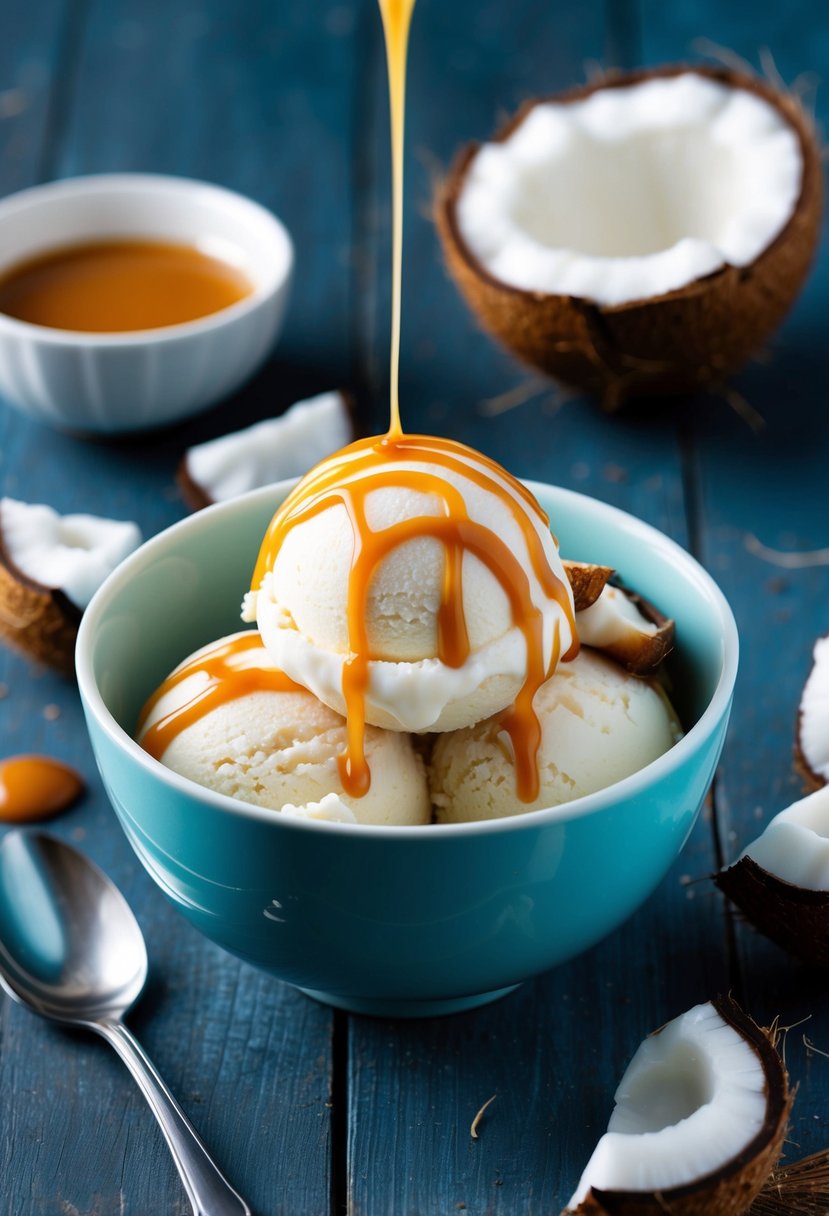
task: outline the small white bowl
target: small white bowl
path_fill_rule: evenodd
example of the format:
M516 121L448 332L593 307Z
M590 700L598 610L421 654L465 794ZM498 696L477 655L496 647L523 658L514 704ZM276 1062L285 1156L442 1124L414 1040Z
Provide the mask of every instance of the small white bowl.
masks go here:
M209 183L160 175L119 174L82 177L31 188L0 201L0 274L14 264L68 245L106 239L131 238L185 243L238 266L254 284L252 293L237 303L197 320L166 327L120 333L94 333L48 328L0 315L0 394L10 404L37 419L79 432L116 433L168 424L211 405L233 391L265 360L281 326L292 276L293 246L286 229L272 213L245 197Z

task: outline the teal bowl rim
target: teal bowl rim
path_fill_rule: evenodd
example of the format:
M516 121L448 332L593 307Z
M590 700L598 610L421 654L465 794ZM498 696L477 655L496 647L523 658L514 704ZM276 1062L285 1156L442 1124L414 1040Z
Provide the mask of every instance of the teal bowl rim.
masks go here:
M622 800L632 798L682 767L727 712L736 680L739 652L738 632L733 613L721 589L700 563L667 535L629 513L584 494L561 487L529 480L523 483L538 496L550 491L576 504L580 512L596 517L614 520L641 537L642 542L685 571L708 597L720 618L722 641L721 669L716 688L703 714L675 746L639 771L599 791L564 804L497 819L451 824L432 824L401 826L350 824L288 816L210 790L175 773L147 754L117 722L102 700L93 672L92 655L97 623L106 610L111 597L131 579L135 570L157 551L164 551L171 537L202 524L208 526L212 514L244 513L250 503L287 494L298 479L288 479L257 489L233 499L209 506L165 529L125 559L101 586L82 615L76 646L76 670L80 694L88 710L109 738L142 768L183 796L195 797L221 811L276 826L277 830L323 832L400 840L476 836L535 829L554 823L562 823L607 809Z

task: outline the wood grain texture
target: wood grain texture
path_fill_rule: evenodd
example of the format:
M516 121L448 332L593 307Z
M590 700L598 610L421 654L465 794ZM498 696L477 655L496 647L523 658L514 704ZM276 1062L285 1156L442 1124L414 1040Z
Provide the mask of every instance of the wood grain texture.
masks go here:
M9 0L3 8L0 44L0 163L2 167L0 190L5 194L34 184L43 172L50 145L48 135L55 123L61 100L60 85L71 49L72 16L70 0L47 0L34 6L21 0Z
M798 791L790 769L793 716L813 637L827 629L827 568L780 571L745 548L748 533L781 550L829 545L824 318L829 287L825 254L767 363L748 369L736 384L768 426L757 436L720 399L634 409L612 418L525 372L479 332L444 272L428 212L433 182L460 143L484 136L525 97L578 82L590 61L618 64L681 58L702 35L751 55L766 42L789 79L829 62L829 22L806 0L781 8L763 0L744 16L704 0L668 5L594 0L553 12L548 4L419 0L412 39L401 396L407 427L446 433L477 446L523 476L560 483L630 510L695 550L723 585L737 612L744 654L734 718L715 794L676 865L643 909L603 944L485 1010L420 1024L336 1016L225 955L198 936L162 901L132 856L99 786L73 685L0 651L0 734L4 753L44 750L83 769L90 794L53 829L79 844L121 884L147 933L153 979L131 1023L231 1178L262 1215L419 1216L458 1211L519 1216L556 1211L566 1201L609 1114L618 1077L641 1038L666 1019L730 986L743 992L756 1018L813 1019L789 1036L788 1062L800 1084L794 1134L803 1153L827 1143L829 1063L805 1050L800 1035L829 1051L826 985L732 920L706 877L716 865L714 840L730 856ZM58 507L136 519L149 536L184 514L173 475L184 446L280 410L299 395L343 383L356 388L365 426L382 427L387 406L389 180L384 78L374 0L327 0L312 6L214 0L92 0L82 4L13 0L4 8L0 76L0 194L50 174L136 169L204 176L252 195L281 214L296 240L298 273L285 335L266 369L231 401L172 430L117 443L86 443L0 410L1 491ZM141 1216L188 1211L165 1148L129 1078L102 1044L64 1035L4 1001L0 1013L0 1211L20 1216ZM34 79L24 111L4 95ZM474 1114L495 1093L473 1140Z
M829 384L825 320L829 297L829 249L825 222L823 242L806 288L764 356L734 379L738 409L745 402L761 424L756 431L724 398L694 402L687 412L687 435L693 454L698 538L702 556L732 602L742 638L742 655L732 723L717 781L717 807L724 857L732 861L771 817L804 792L794 770L792 751L797 704L815 639L829 628L829 569L825 564L789 569L757 554L754 539L782 552L815 550L829 545L829 482L826 475L829 427L825 406ZM802 93L825 130L829 101L820 79L829 55L829 26L822 11L802 0L782 8L764 4L750 11L731 6L684 4L661 6L646 0L643 6L643 53L647 62L682 59L710 42ZM821 1051L829 1045L829 995L824 977L791 960L734 915L740 969L735 979L754 1018L767 1022L778 1015L784 1025L798 1026L787 1037L787 1061L793 1080L799 1084L787 1157L794 1159L825 1147L829 1138L829 1072L826 1059L808 1050L803 1035Z

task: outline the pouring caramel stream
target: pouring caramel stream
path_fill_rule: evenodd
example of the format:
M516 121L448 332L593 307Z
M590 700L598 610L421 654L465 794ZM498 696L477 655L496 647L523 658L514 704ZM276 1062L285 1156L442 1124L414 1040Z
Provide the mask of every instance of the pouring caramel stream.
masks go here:
M545 594L561 606L575 640L577 636L568 588L549 566L537 528L549 526L547 517L531 493L495 462L457 442L428 436L406 436L402 430L399 405L403 207L403 166L406 64L409 31L415 0L378 0L385 34L391 121L393 210L391 384L389 429L385 437L359 441L310 471L277 512L263 542L251 584L255 592L273 565L289 530L340 503L349 515L353 541L347 600L348 655L343 666L342 689L348 723L348 750L340 759L340 774L345 790L352 795L365 794L371 781L364 750L365 704L372 658L366 623L370 582L391 551L415 538L430 537L444 545L444 566L437 624L437 657L449 667L459 668L469 659L470 646L463 606L463 555L474 554L490 571L508 596L513 624L522 632L526 646L526 677L514 705L502 720L514 747L519 798L529 802L537 796L539 783L536 762L541 730L531 703L539 686L552 674L560 656L560 635L557 627L549 665L544 663L543 619L524 569L509 547L490 529L470 518L462 492L443 474L453 471L507 504L522 534L533 571ZM437 500L439 513L413 517L377 531L366 520L367 497L375 490L390 486L409 489ZM573 657L579 648L576 639L565 657Z
M406 66L410 26L415 0L378 0L383 23L388 73L391 133L393 221L392 276L392 321L390 387L390 418L389 437L402 435L399 401L399 372L401 328L403 203L403 159L404 147Z
M449 668L461 668L470 657L470 643L464 611L463 568L465 554L473 555L489 570L508 598L513 626L523 634L526 650L526 674L514 703L501 719L514 747L518 798L530 802L537 797L539 782L536 761L541 732L532 704L536 691L556 668L561 648L561 623L556 623L546 663L543 612L535 601L528 571L503 538L470 516L464 496L451 477L461 477L507 507L519 529L540 594L559 605L573 640L564 659L574 657L579 646L568 584L549 565L541 534L549 529L548 518L530 491L494 461L456 441L402 432L399 404L403 206L403 153L406 59L409 31L415 0L378 0L385 33L391 118L393 208L392 315L389 429L385 436L359 440L311 470L278 509L263 540L250 587L258 593L291 529L338 505L346 510L352 534L352 555L347 588L346 618L348 651L343 664L342 690L347 720L347 748L338 763L344 791L355 797L367 793L371 781L364 745L366 699L373 661L367 623L370 587L377 570L395 549L413 539L431 538L443 545L444 557L440 602L437 617L437 658ZM209 677L185 706L163 717L148 730L142 746L159 757L176 733L218 704L264 687L284 691L300 687L280 672L238 668L237 650L259 644L258 634L207 653L173 674L144 709L144 722L164 692L198 671ZM437 509L376 530L368 524L367 502L373 492L392 486L425 496Z

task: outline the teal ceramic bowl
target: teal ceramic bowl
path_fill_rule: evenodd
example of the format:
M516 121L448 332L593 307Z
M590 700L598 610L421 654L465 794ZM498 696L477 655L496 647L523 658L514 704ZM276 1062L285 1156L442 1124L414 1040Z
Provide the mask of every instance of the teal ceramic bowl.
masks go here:
M282 483L200 512L155 537L124 562L98 592L83 617L77 645L77 673L91 740L107 792L132 846L152 878L189 921L220 946L324 1001L349 1010L384 1015L430 1015L472 1007L581 952L618 927L651 893L682 848L708 789L722 748L737 668L738 642L733 615L717 586L695 560L665 536L630 516L585 496L543 485L531 486L548 512L565 556L611 565L635 588L677 621L677 647L672 664L674 700L688 733L671 751L633 776L571 804L496 821L440 826L392 828L296 820L208 791L169 771L146 754L131 737L141 705L174 665L197 647L239 627L239 609L265 528L292 483Z

